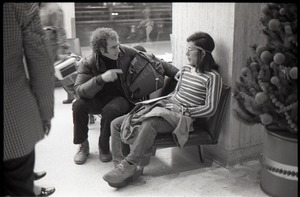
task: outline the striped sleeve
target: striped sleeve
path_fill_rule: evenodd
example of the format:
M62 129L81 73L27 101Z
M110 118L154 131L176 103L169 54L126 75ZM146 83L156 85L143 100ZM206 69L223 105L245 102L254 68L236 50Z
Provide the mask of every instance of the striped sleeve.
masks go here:
M207 74L209 78L206 85L206 96L204 105L200 105L196 107L188 107L189 113L190 111L190 116L195 118L202 117L208 117L212 116L215 112L217 108L219 101L221 93L222 87L222 79L220 75L215 71L214 71L207 73Z

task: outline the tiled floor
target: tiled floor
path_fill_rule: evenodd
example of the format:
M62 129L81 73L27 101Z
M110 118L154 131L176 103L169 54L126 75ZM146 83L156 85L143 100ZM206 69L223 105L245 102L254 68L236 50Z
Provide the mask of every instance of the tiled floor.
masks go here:
M37 144L36 149L36 162L35 171L47 170L46 177L36 182L37 185L44 186L54 186L57 190L52 196L64 197L69 196L75 197L106 196L163 196L175 196L186 197L211 196L262 197L267 196L261 189L259 184L260 170L260 165L257 160L241 165L237 165L229 169L224 168L206 159L204 163L200 164L196 147L188 147L183 149L173 148L157 149L156 156L152 157L150 165L145 168L144 175L137 180L126 187L121 189L116 189L109 186L102 178L104 174L113 168L113 162L105 163L100 162L98 155L99 117L95 124L89 125L90 154L86 163L82 165L76 165L73 161L74 154L76 153L77 147L73 142L72 104L61 104L66 97L66 93L61 87L55 89L55 116L52 122L52 128L49 136Z

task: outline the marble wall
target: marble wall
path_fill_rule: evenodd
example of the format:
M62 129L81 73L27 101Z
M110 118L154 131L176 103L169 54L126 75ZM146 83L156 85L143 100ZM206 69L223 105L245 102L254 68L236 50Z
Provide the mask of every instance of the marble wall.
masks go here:
M250 46L256 43L264 43L265 39L260 29L260 25L259 20L261 16L261 10L264 4L262 3L173 3L172 14L173 17L172 42L173 63L179 67L187 63L185 52L187 43L186 38L196 31L203 31L209 33L214 39L216 46L213 55L216 61L220 66L220 72L223 78L224 83L232 87L238 78L241 69L245 64L247 59L251 54ZM260 125L248 126L238 121L234 118L232 109L234 102L230 99L223 123L218 145L212 145L204 146L204 154L224 166L230 166L251 159L257 159L261 151L262 145L263 132L264 128Z

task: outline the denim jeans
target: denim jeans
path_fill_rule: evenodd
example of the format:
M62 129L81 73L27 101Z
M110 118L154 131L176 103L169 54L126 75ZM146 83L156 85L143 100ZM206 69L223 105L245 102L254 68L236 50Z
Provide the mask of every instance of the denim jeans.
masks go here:
M124 159L132 163L135 163L142 166L145 166L149 164L152 153L152 147L157 133L171 133L175 128L171 125L164 119L160 117L152 117L147 119L143 121L140 127L139 133L136 138L134 142L130 147L130 151L128 155L126 154L124 149L128 149L129 145L125 144L121 141L120 133L120 129L123 121L125 117L125 115L113 120L111 124L112 140L112 150L113 158L114 162L119 162Z
M84 142L88 137L88 128L89 114L101 114L100 136L99 138L98 145L103 153L108 153L110 149L109 140L110 134L111 136L110 129L110 125L112 120L128 112L132 109L133 105L123 97L117 97L109 96L103 97L96 97L93 99L77 99L73 104L73 115L74 135L73 144L80 144Z

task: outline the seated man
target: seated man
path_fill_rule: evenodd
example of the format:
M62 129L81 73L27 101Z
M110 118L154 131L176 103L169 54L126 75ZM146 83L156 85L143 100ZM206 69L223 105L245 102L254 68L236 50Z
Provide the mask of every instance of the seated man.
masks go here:
M134 105L128 93L128 84L123 82L126 80L126 75L131 61L138 52L133 48L119 44L119 37L116 31L110 28L98 28L93 33L91 37L91 44L93 51L91 55L83 59L79 62L78 73L74 87L76 94L79 98L73 104L73 109L74 138L73 140L74 144L79 144L79 148L74 158L74 162L77 164L82 164L86 162L89 153L88 130L88 114L101 114L100 136L98 142L99 154L101 162L107 162L112 160L112 156L110 150L109 140L110 134L110 124L112 120L127 113L132 109ZM164 68L167 68L165 74L170 77L174 77L178 71L178 69L167 62L163 62Z

